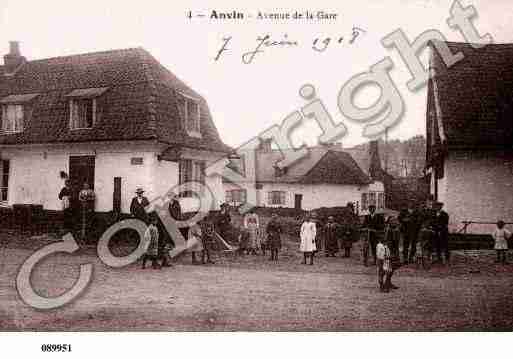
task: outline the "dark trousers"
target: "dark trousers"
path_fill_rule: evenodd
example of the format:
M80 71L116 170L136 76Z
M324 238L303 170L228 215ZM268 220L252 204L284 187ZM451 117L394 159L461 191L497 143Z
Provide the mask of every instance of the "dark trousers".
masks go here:
M413 231L407 231L402 234L403 236L403 261L405 262L409 261L411 262L415 256L416 252L417 237L418 233Z
M271 256L270 260L274 260L277 261L278 259L278 249L276 248L271 248Z
M441 230L436 234L437 239L436 241L437 247L436 247L438 259L441 260L442 256L442 254L444 255L446 260L449 260L450 256L448 244L448 231L446 230Z
M71 208L64 209L63 212L63 231L66 232L73 232L74 222L74 212L72 208L70 207Z
M371 248L371 252L373 259L374 263L376 263L376 256L377 238L377 233L373 232L370 232L369 237L369 243Z

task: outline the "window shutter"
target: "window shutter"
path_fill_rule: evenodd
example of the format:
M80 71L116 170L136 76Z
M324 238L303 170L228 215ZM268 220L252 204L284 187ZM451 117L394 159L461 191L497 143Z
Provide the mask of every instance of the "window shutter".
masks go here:
M200 177L199 176L200 183L205 184L205 179L206 163L203 161L199 163Z
M242 191L241 200L242 203L246 203L247 201L247 193L246 189L242 189L244 190L240 190Z
M22 131L23 129L23 106L21 105L16 105L15 108L15 126L14 130L17 131Z
M228 203L232 202L232 200L231 191L229 190L225 192L225 201Z
M286 194L283 190L281 193L280 191L280 204L284 205L285 204Z
M272 192L268 192L267 195L268 193L268 204L273 204L272 201Z
M3 107L2 105L1 121L2 119L2 131L6 132L7 130L7 118L6 107L8 107L4 105Z

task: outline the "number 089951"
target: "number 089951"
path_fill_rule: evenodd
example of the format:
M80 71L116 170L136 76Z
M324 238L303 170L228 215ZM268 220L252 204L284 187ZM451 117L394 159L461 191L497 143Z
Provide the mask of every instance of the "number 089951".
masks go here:
M41 351L44 352L71 352L71 345L69 344L42 344L41 347Z

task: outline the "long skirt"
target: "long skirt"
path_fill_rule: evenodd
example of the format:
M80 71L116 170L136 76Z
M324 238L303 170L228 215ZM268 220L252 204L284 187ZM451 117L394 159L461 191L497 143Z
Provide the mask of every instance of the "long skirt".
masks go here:
M316 242L315 239L309 238L303 237L305 238L301 238L300 249L301 252L313 252L317 250Z
M270 233L268 237L267 243L268 249L273 250L280 250L281 248L281 239L280 234L274 233Z
M252 228L250 227L247 229L249 233L249 244L250 248L255 249L260 249L261 245L261 240L259 230L258 228Z

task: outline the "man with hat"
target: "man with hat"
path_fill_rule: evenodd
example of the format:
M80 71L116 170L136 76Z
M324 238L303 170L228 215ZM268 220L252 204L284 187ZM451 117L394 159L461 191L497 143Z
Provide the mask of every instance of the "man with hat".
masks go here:
M376 209L376 205L371 205L367 208L369 208L369 214L365 216L364 220L363 227L368 230L369 245L370 245L373 258L373 264L376 265L376 248L378 241L378 236L382 233L377 233L383 231L384 227L384 221L383 217L375 213ZM365 256L364 260L364 264L367 265L367 259Z
M443 209L443 202L435 202L433 206L435 212L435 232L436 230L435 239L435 244L437 255L438 261L443 263L448 262L450 258L448 244L448 233L449 215Z
M131 215L147 224L149 223L149 218L148 214L144 208L149 205L149 200L143 195L144 191L142 187L138 187L135 192L136 196L132 199L131 203L130 210Z

